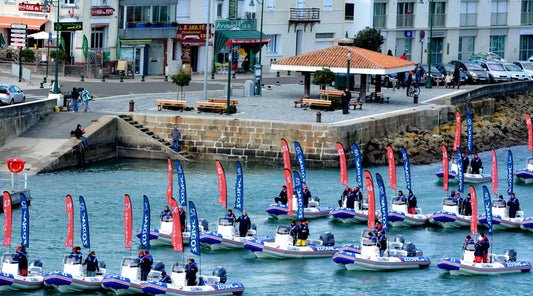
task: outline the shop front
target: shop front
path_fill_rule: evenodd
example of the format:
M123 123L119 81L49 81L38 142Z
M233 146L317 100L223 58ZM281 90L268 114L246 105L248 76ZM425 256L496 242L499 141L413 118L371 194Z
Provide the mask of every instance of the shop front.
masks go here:
M204 64L208 62L201 58L205 56L205 49L207 30L207 24L180 24L177 29L176 42L180 44L181 54L177 54L177 59L181 65L181 70L190 74L204 71ZM214 27L211 25L209 37L213 36ZM209 45L212 45L212 38L210 38Z

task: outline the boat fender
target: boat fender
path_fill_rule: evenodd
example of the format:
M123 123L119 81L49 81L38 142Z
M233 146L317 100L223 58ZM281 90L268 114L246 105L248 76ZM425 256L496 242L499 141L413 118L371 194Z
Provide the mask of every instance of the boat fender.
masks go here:
M227 279L227 275L226 270L223 266L216 266L213 271L213 276L219 277L220 281L220 283L226 283Z
M322 241L322 245L325 246L334 246L335 243L334 236L331 232L326 232L322 234L321 233L320 240Z
M101 268L105 269L106 268L106 264L105 261L98 261L99 268Z
M152 268L152 270L161 271L161 272L165 270L165 266L163 262L159 261L157 261Z
M504 255L508 257L507 261L515 262L516 260L517 254L515 250L513 249L507 249L504 253Z
M403 249L406 250L408 258L409 257L415 257L417 254L416 247L414 243L410 242L409 242L405 244L404 243Z
M209 230L208 227L208 223L207 219L203 218L201 220L200 218L199 224L203 227L203 231L207 232Z

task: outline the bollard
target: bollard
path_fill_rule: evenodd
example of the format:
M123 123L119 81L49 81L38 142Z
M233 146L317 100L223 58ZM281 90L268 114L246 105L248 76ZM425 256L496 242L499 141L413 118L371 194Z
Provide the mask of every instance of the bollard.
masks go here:
M436 79L436 86L439 87L439 81L440 81L438 77Z
M291 71L288 71L287 74L287 76L291 76Z
M280 77L280 73L278 70L276 73L276 77Z
M47 81L47 77L43 77L43 83L46 83Z
M392 88L393 92L395 92L396 86L397 83L394 81L392 83Z
M124 77L122 74L120 77L120 82L124 82Z
M129 105L129 112L134 112L134 101L132 100L130 100Z
M84 77L85 76L81 75L81 82L84 82Z
M211 75L211 79L214 80L215 78L215 72L212 72Z
M414 95L413 98L413 102L414 104L418 104L418 95Z
M141 77L141 82L145 82L145 77L143 74Z
M168 80L168 75L165 75L165 77L164 81L167 82Z
M232 70L232 79L235 79L236 78L235 74L236 75L234 70L233 72Z
M319 123L321 122L321 113L319 110L316 114L316 122Z
M43 87L44 82L40 82L40 88L44 88Z
M104 76L103 74L102 79L102 80L100 81L105 82L105 74Z

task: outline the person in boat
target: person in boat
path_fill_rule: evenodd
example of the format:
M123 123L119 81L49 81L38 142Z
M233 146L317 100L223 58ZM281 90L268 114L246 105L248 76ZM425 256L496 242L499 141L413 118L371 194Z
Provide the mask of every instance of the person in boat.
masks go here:
M386 232L380 231L377 236L377 243L379 248L380 256L381 257L385 256L384 255L384 253L387 248L387 241L385 233Z
M309 200L311 197L311 195L310 191L306 185L304 185L303 188L303 204L304 208L308 208L309 204Z
M360 187L356 186L354 189L355 200L358 202L358 206L359 210L362 210L363 201L363 197L362 193L360 189Z
M85 260L83 264L83 265L87 265L86 270L86 276L89 277L95 277L96 275L96 271L99 271L98 261L96 257L95 251L91 251L88 256Z
M161 276L161 280L160 278L159 282L166 283L170 283L172 282L170 276L164 271L162 271Z
M457 203L458 207L458 214L463 214L463 199L459 192L457 192L454 197L453 200L453 201Z
M287 205L288 200L287 195L287 187L286 185L282 185L282 189L278 197L275 197L275 203L280 203L283 205Z
M233 213L231 209L228 209L228 211L226 215L225 216L226 219L230 219L234 222L236 218L234 213Z
M306 241L310 233L309 234L308 220L304 218L301 222L298 229L297 238L297 246L306 246Z
M236 220L236 222L239 222L239 231L240 237L245 237L247 233L251 227L251 220L247 214L246 210L245 212L244 210L241 215Z
M416 197L410 189L407 199L408 214L414 214L412 215L416 214L417 201Z
M469 235L467 235L465 239L463 247L463 251L466 250L466 249L469 244L473 244L475 243L471 236Z
M462 164L463 166L463 173L466 173L468 169L469 164L470 164L468 156L466 152L463 152Z
M299 227L298 223L294 220L292 220L290 225L290 229L289 233L290 235L293 239L293 246L296 245L297 241L297 237L299 229Z
M143 255L140 261L141 273L141 281L146 281L148 275L151 270L151 269L153 262L153 258L149 252L149 250L145 250ZM140 252L139 257L141 254Z
M184 232L186 227L186 213L184 209L180 206L178 206L179 218L180 219L181 231Z
M483 260L484 246L482 242L483 238L479 236L478 241L475 245L474 254L475 259L474 260L475 263L482 263Z
M81 247L77 246L75 246L72 250L72 252L70 256L74 258L80 263L82 262L82 258Z
M19 246L17 249L16 253L16 257L18 261L18 263L19 275L23 276L27 276L28 266L27 251L25 246Z
M506 201L504 200L503 195L499 195L499 197L497 201L496 202L500 204L497 206L502 207L506 207L507 205Z
M455 198L455 194L456 196L455 190L451 190L451 193L449 197L448 198L452 200L456 199Z
M482 240L481 242L483 246L483 263L487 263L488 261L488 253L490 246L489 240L487 236L483 233L480 233L480 238L482 238Z
M480 172L480 168L482 168L482 162L478 155L479 154L475 154L471 162L472 172L472 174L479 174Z
M519 201L516 197L514 193L511 193L509 201L507 202L509 215L510 218L514 218L516 217L516 213L519 209L520 211L520 205Z
M354 209L355 207L355 202L356 196L354 191L350 188L348 194L346 198L346 208Z
M172 212L169 207L170 206L165 206L163 211L161 212L160 217L161 221L171 221L172 219Z
M466 198L462 201L462 206L463 210L462 214L466 216L471 216L472 214L471 199L471 195L472 194L468 193Z
M395 199L396 203L401 204L407 203L406 202L407 200L405 196L401 190L398 191L398 196L395 197Z
M186 273L187 286L196 286L196 274L198 271L198 269L197 264L196 264L194 259L191 258L187 260Z
M346 199L349 193L350 189L349 187L346 187L343 192L342 196L341 196L340 200L338 200L339 207L343 207L343 203Z
M379 234L377 233L384 232L384 230L382 226L381 222L378 221L375 225L375 231L374 236L378 237L376 236Z

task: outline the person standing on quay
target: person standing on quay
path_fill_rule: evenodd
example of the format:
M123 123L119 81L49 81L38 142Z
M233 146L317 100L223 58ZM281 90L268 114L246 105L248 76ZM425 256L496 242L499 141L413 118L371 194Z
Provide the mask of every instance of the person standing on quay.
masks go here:
M177 127L175 127L173 131L171 133L171 137L173 142L172 143L172 149L176 151L177 152L179 152L179 141L181 138L181 134Z
M343 110L343 114L349 114L348 108L349 110L349 105L351 98L351 94L348 88L346 88L343 92L341 96L341 102Z

